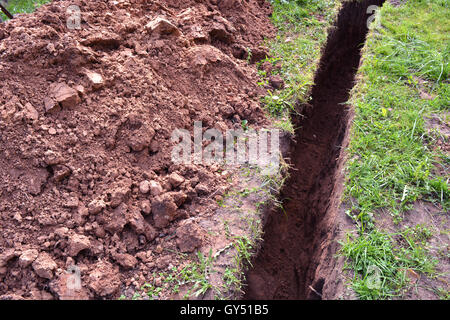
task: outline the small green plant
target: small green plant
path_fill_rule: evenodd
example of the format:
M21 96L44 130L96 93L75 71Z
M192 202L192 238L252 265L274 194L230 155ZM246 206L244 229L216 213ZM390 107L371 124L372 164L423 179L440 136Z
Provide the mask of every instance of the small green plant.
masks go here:
M228 291L233 290L242 293L243 291L243 285L242 280L243 278L241 272L236 268L226 268L224 273L223 276L223 287L224 291Z
M185 300L192 296L197 297L205 293L213 287L209 282L209 276L212 272L216 272L212 269L214 257L212 255L212 250L210 250L208 256L204 256L201 252L196 253L198 261L191 262L179 271L174 268L171 274L165 275L165 280L163 281L172 285L172 292L177 293L179 292L181 287L188 287L188 289L184 296Z
M274 95L272 91L268 89L268 93L263 99L263 103L271 115L275 116L279 116L283 115L285 111L294 111L293 103L291 102L286 98L286 96L290 95L286 93L281 95Z
M424 247L421 232L417 233L417 229L406 229L402 232L391 234L386 233L375 230L369 233L365 233L359 236L348 234L346 239L340 243L342 247L339 254L349 258L351 262L345 267L355 271L355 275L352 281L352 287L361 299L385 299L401 295L402 291L410 285L406 272L419 272L432 274L437 263L438 262L429 255ZM377 282L375 286L371 272L374 270L379 270Z
M235 242L234 240L233 244L237 252L237 254L235 257L236 265L238 269L239 270L243 270L248 263L251 267L252 247L253 249L252 243L247 237L243 236L241 237L235 237Z
M249 128L248 121L249 120L242 120L241 122L241 126L245 133L246 132L247 132Z
M450 291L448 289L440 288L435 289L436 293L441 300L450 300Z
M247 52L247 56L246 60L248 64L250 64L252 57L252 52L251 48L247 48L246 50Z
M141 287L141 291L146 293L150 300L158 299L159 295L163 289L162 287L157 287L152 284L145 284Z

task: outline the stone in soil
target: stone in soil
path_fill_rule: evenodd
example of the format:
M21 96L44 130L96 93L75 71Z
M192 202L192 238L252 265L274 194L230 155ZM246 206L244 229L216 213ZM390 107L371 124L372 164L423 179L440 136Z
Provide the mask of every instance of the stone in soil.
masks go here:
M158 228L163 228L169 225L169 223L175 219L176 214L177 206L172 196L166 193L166 194L157 197L152 203L152 212L155 225Z
M93 265L92 271L89 273L88 282L89 280L88 287L95 292L98 296L103 297L107 296L112 295L118 291L121 283L119 275L119 268L115 267L110 263L104 260L102 260Z
M203 229L194 222L190 220L184 220L178 228L176 232L177 238L177 244L181 252L192 252L197 249L201 247L204 238L206 234L205 230Z
M37 275L43 278L50 279L52 279L54 270L58 267L56 263L49 254L45 252L41 252L36 259L32 264L33 269Z
M34 249L29 249L24 251L23 251L21 255L19 257L19 266L22 266L20 267L25 268L32 264L35 261L39 254L38 250Z
M80 103L80 99L76 90L70 87L65 83L55 83L50 86L49 92L49 96L52 98L64 108L72 108L76 106ZM46 110L49 111L51 110Z
M72 257L73 257L77 256L80 251L87 249L89 249L91 245L91 243L88 237L83 235L75 234L74 234L69 238L68 247L68 255Z

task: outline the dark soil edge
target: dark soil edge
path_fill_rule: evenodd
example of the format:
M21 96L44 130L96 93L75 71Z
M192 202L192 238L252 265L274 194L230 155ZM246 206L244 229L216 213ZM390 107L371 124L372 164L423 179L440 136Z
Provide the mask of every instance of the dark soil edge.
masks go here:
M337 248L335 240L339 226L337 219L342 188L342 171L352 115L352 109L345 104L349 98L361 57L361 51L368 31L367 21L371 13L367 13L368 6L373 5L381 6L385 0L366 0L358 2L344 2L338 16L335 27L331 29L312 88L310 104L299 106L299 111L303 116L294 118L295 126L300 128L296 133L295 141L291 147L290 156L292 167L289 180L281 193L285 212L281 211L272 211L265 220L263 243L252 264L253 268L247 273L247 286L245 299L325 299L336 296L336 276L331 276L335 267L334 255Z

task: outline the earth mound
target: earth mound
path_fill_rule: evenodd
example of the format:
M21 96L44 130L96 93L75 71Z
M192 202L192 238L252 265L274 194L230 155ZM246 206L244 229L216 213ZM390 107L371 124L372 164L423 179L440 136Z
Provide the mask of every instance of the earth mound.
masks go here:
M211 213L217 204L212 195L219 195L228 185L227 176L214 165L181 165L172 163L170 151L174 144L170 136L175 129L192 130L194 121L201 121L204 128L216 128L222 131L240 127L243 120L256 127L268 124L258 102L264 90L257 85L256 62L266 57L267 49L261 46L263 39L275 34L269 20L271 9L267 2L259 0L166 0L160 1L126 0L109 1L75 0L51 2L29 15L22 15L0 26L0 298L47 299L117 298L128 285L142 286L150 274L167 267L175 258L165 248L190 252L207 240L207 235L185 221L190 217ZM83 286L75 292L67 292L68 271L74 264L80 268ZM81 10L79 28L68 28L67 19L73 18L67 7L77 5Z

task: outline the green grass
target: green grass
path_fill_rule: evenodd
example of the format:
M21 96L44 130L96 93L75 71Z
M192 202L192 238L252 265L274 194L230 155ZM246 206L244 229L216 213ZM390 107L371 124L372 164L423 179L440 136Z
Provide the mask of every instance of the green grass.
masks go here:
M8 4L7 9L10 13L14 15L20 13L29 13L33 12L36 8L42 5L51 1L52 0L10 0ZM8 18L2 12L0 15L3 21L8 20Z
M213 257L211 249L208 256L204 256L201 252L197 252L196 259L193 259L180 270L174 267L168 272L161 272L153 275L154 280L159 276L162 280L162 285L158 286L154 283L147 283L134 293L132 300L140 300L146 295L150 300L159 299L162 292L169 292L173 294L179 293L181 288L187 288L187 290L183 297L184 299L195 298L206 293L210 289L214 289L209 280L210 275L216 271L213 268L214 255ZM122 296L118 299L126 299L126 296Z
M269 115L277 119L276 124L282 129L293 133L294 129L290 121L290 114L295 111L295 105L299 102L304 102L308 99L309 93L320 56L320 51L327 37L327 30L333 21L338 3L336 0L320 0L314 1L310 0L284 1L277 0L271 1L273 6L272 22L279 29L276 38L267 42L271 57L259 63L269 62L275 67L270 75L260 69L259 73L263 81L259 84L266 85L271 74L281 76L285 82L284 90L268 90L267 94L262 101Z
M450 87L448 82L450 46L449 39L450 11L446 0L419 0L408 2L396 8L386 2L381 11L381 27L374 24L363 54L363 63L359 71L359 81L353 91L350 103L356 107L351 141L348 153L346 192L344 200L351 204L351 209L347 212L358 224L358 236L349 237L342 245L341 254L349 258L349 267L356 272L351 285L361 299L384 299L400 295L408 284L403 271L409 268L415 272L432 275L436 261L431 258L425 243L429 234L419 241L412 237L414 231L408 230L390 234L376 229L377 210L388 210L398 224L413 203L420 200L434 203L445 211L449 209L448 169L450 164L449 156L435 147L438 139L448 139L437 132L430 132L426 127L426 119L432 115L443 115L449 111ZM382 284L376 288L367 288L368 266L375 266L381 270ZM435 98L430 101L423 93Z
M208 280L210 272L214 272L212 268L213 258L211 250L206 258L200 251L197 255L199 262L193 262L184 268L178 273L175 274L174 279L177 279L176 289L181 286L186 285L190 286L190 287L184 297L186 299L192 296L197 297L206 293L212 286ZM165 281L170 281L170 277L168 280L167 277Z
M429 230L425 227L419 226L413 229L407 228L397 233L387 233L377 230L357 236L349 234L346 240L341 242L342 247L340 253L350 259L350 263L345 267L354 271L354 277L352 280L351 286L358 295L360 299L385 299L399 296L409 288L412 284L407 275L408 270L430 274L434 273L436 264L438 263L437 259L430 256L427 251L427 241L430 237ZM378 269L378 279L373 278L373 271Z
M213 290L216 299L223 299L228 298L225 295L235 291L242 293L244 274L243 274L250 262L251 258L254 253L254 241L244 236L231 236L232 242L222 250L213 255L211 249L206 257L201 252L197 252L196 259L190 259L188 263L180 269L173 267L171 271L152 275L155 280L159 276L162 280L162 285L158 286L154 283L147 283L134 293L132 300L141 300L146 294L150 300L159 299L162 292L176 294L183 290L183 299L197 298L204 295L209 290ZM230 247L234 247L236 251L234 258L235 265L224 270L222 277L222 282L220 287L211 284L211 275L218 272L214 266L214 262L219 255ZM126 296L121 296L119 300L125 300ZM184 257L187 262L187 257Z
M361 80L355 89L352 102L356 109L348 167L349 177L347 184L347 194L353 205L352 211L364 226L371 227L369 214L380 208L389 208L394 215L398 215L410 207L408 205L418 200L425 200L440 204L447 211L449 207L448 177L433 174L433 169L437 163L448 168L450 161L449 156L432 150L437 137L427 132L425 122L427 116L449 110L450 90L448 82L450 48L448 38L449 11L442 0L434 1L416 1L395 9L387 3L382 10L382 27L371 36L367 44L363 64L360 70ZM421 90L437 96L434 100L421 99L420 94Z

